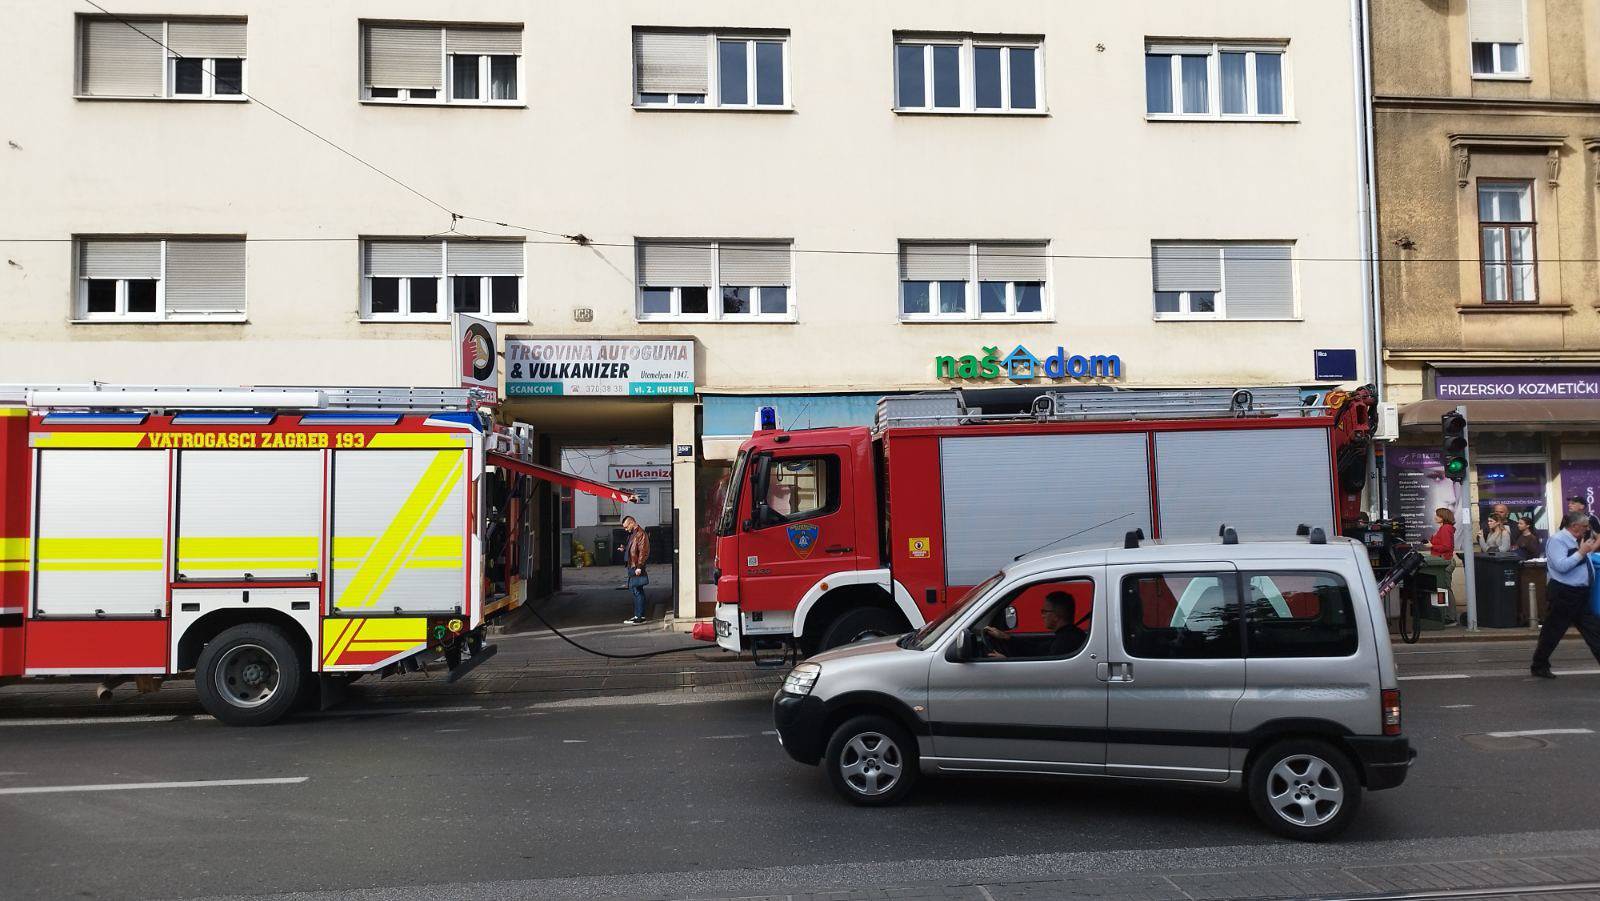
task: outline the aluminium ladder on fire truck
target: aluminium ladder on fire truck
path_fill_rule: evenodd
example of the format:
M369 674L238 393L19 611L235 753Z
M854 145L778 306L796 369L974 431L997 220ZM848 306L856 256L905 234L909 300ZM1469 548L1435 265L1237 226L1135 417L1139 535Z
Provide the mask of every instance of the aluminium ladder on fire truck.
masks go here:
M198 668L202 698L218 717L237 722L266 722L286 712L286 698L311 674L393 671L435 652L456 668L464 656L483 659L482 626L493 605L524 597L516 542L500 542L503 559L486 560L484 536L491 525L515 531L515 505L528 506L527 484L507 474L540 478L617 498L624 492L532 463L529 435L495 431L464 389L113 387L108 386L0 387L0 478L7 489L0 510L0 676L161 675ZM242 628L267 662L233 653L210 673L214 645ZM516 483L490 519L489 490Z

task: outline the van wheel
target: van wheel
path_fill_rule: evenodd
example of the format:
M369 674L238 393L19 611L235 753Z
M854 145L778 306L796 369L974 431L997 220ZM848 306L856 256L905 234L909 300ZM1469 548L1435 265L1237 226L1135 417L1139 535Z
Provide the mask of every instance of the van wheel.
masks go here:
M903 624L894 614L876 607L862 607L847 612L840 616L823 631L819 643L819 650L826 650L865 639L896 634L905 631Z
M1250 803L1262 822L1280 835L1303 841L1320 841L1334 837L1347 828L1359 809L1363 791L1356 770L1346 754L1325 741L1313 739L1291 739L1274 744L1256 758L1246 778Z
M834 788L847 800L862 806L886 806L899 802L908 794L915 782L918 772L917 752L913 738L899 725L881 715L862 715L848 720L833 732L824 756L824 763Z
M293 645L279 628L261 623L246 623L227 629L207 643L199 657L196 668L196 687L202 706L216 719L230 725L264 725L274 722L294 709L304 683L310 678Z

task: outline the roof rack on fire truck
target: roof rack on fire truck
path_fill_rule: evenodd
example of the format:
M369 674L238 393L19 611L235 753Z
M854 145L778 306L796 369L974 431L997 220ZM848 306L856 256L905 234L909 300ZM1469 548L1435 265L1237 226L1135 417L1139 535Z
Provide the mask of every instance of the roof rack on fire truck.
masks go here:
M472 410L475 398L471 389L455 388L385 387L227 387L112 385L95 383L74 385L0 385L0 403L22 404L37 409L77 410L135 409L140 410L295 410L364 413L424 413Z
M1271 387L1250 389L1100 389L1042 392L1033 399L1031 411L1015 413L985 413L981 407L967 407L961 392L957 390L882 397L878 404L877 426L941 426L988 422L1035 422L1196 418L1228 418L1325 415L1329 409L1320 396L1306 396L1296 387Z

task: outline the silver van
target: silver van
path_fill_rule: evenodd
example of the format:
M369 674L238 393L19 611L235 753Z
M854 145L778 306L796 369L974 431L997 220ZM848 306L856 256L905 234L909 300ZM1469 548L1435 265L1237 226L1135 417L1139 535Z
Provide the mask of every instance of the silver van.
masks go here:
M782 747L802 764L823 764L835 789L857 805L886 805L905 798L920 774L1005 773L1178 782L1244 789L1256 814L1277 833L1303 840L1327 839L1348 826L1365 790L1401 785L1415 755L1401 731L1400 700L1385 614L1364 548L1348 539L1244 542L1167 545L1156 542L1023 558L971 590L941 617L913 633L834 648L794 667L773 702Z

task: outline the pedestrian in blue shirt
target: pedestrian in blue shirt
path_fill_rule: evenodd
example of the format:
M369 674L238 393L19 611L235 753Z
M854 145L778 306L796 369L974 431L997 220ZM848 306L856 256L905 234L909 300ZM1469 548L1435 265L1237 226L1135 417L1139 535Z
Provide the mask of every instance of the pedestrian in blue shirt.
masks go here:
M1550 656L1569 628L1575 624L1596 659L1600 662L1600 618L1591 609L1589 599L1592 573L1588 555L1600 549L1600 535L1590 536L1590 517L1586 510L1569 511L1562 520L1562 529L1553 532L1546 545L1548 614L1542 626L1531 666L1533 676L1549 679L1555 678L1550 666Z

